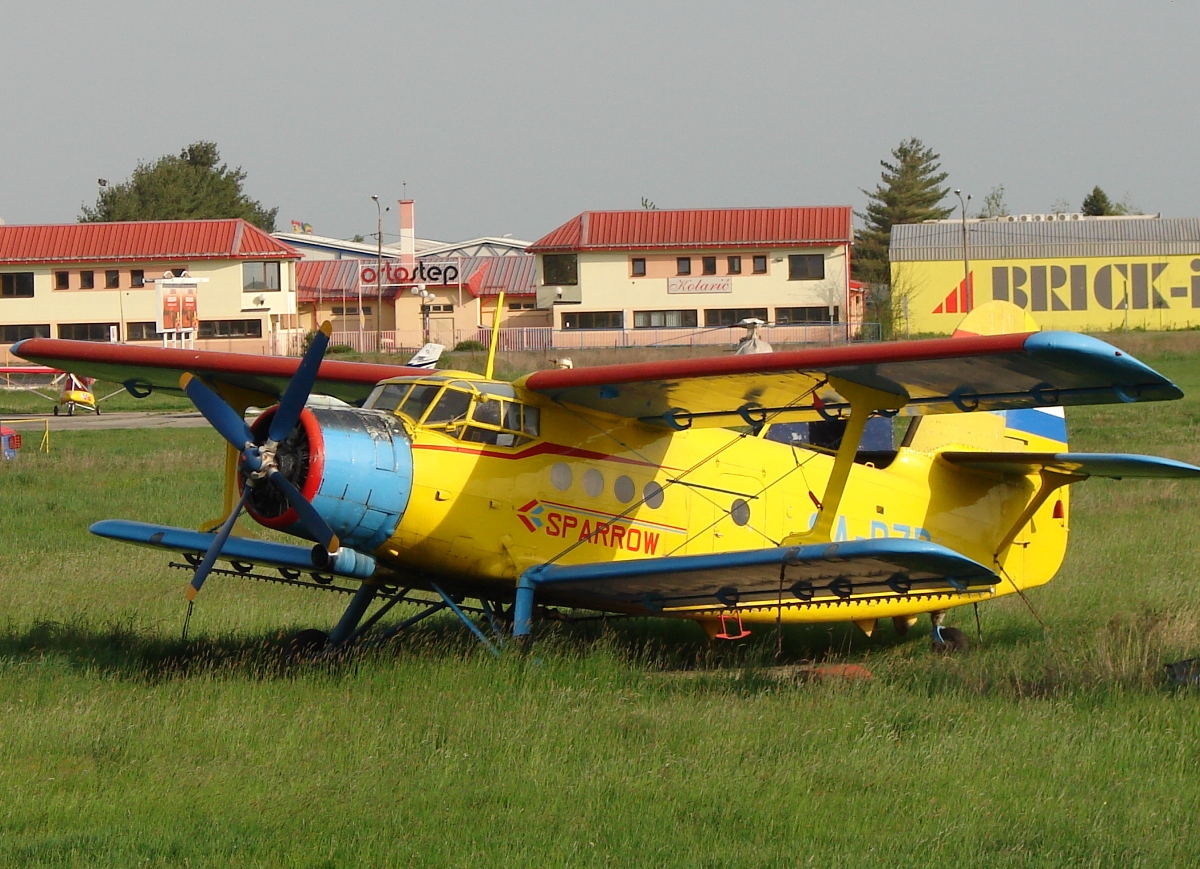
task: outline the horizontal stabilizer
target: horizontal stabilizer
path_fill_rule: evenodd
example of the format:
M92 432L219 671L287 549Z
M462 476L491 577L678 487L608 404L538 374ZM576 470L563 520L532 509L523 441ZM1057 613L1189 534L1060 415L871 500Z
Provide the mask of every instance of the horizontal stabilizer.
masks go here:
M898 539L877 539L839 543L797 546L704 555L618 561L577 565L545 565L530 569L523 577L533 583L538 603L652 614L683 609L710 609L716 611L739 605L823 606L864 599L899 598L921 594L952 594L989 589L1000 581L990 569L943 546L925 541Z
M213 534L189 529L125 520L103 520L95 523L89 529L93 534L118 541L176 552L188 557L202 557L213 541ZM277 543L250 538L231 536L222 549L219 560L241 564L262 565L308 573L317 572L324 575L334 574L351 578L360 578L358 574L334 569L318 569L314 564L312 547Z
M1200 467L1165 458L1132 454L997 452L956 451L940 453L942 459L956 466L976 471L1022 476L1037 473L1042 470L1084 477L1098 477L1114 479L1131 478L1173 478L1180 479L1200 477Z

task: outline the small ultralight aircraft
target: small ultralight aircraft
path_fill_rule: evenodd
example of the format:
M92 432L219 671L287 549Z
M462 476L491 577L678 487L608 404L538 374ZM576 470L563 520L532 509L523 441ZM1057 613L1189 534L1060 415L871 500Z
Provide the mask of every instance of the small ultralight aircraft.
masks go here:
M92 389L95 378L78 375L68 372L63 375L60 383L59 396L52 413L57 416L63 408L68 415L73 415L77 408L88 410L98 415L101 411L95 395Z
M122 520L99 521L90 530L103 537L181 553L193 573L186 594L191 602L212 572L341 590L353 595L339 623L318 640L331 650L354 640L414 589L437 595L426 609L390 628L392 633L448 607L494 652L493 642L463 609L473 599L498 643L506 633L528 639L534 620L576 610L695 619L714 637L741 638L754 623L853 622L868 634L889 618L900 634L930 613L938 641L945 610L1036 587L1052 579L1063 560L1069 528L1068 484L1094 477L1199 477L1200 468L1166 458L1069 451L1064 406L1173 400L1183 395L1171 381L1104 341L1072 333L1039 331L1022 310L991 302L970 314L953 338L541 371L508 383L493 379L494 341L485 375L321 360L331 328L325 324L302 360L34 338L13 348L23 358L123 383L135 397L157 390L184 391L227 443L225 518L198 530ZM315 543L296 546L230 535L243 509L260 524ZM865 449L864 433L880 419L906 423L898 447L888 438ZM356 406L305 406L314 390ZM276 403L247 425L245 408Z

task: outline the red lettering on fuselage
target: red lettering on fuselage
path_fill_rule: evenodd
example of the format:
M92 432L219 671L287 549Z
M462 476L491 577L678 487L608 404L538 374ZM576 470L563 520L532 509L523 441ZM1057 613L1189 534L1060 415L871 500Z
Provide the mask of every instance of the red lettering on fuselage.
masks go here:
M535 534L540 527L550 537L566 538L611 549L651 555L656 554L661 537L661 532L655 532L617 522L580 517L568 512L555 512L547 511L541 521L532 522L525 519L525 525Z

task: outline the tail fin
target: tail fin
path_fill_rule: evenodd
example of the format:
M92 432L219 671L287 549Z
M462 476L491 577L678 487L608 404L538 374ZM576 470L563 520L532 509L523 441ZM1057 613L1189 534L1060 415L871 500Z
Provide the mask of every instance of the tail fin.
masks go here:
M904 445L925 452L964 448L997 452L1062 452L1067 450L1067 430L1062 407L1049 407L1014 410L937 415L914 418L904 439ZM1027 311L1009 302L993 301L975 307L960 323L954 333L954 337L980 336L1039 331L1040 327Z

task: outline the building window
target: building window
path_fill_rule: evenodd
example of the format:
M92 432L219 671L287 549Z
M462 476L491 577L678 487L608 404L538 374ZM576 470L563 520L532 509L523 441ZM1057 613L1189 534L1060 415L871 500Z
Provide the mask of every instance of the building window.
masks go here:
M767 309L706 309L705 314L705 327L725 327L738 325L742 320L751 319L767 320Z
M612 311L610 312L581 312L563 313L562 318L562 329L623 329L623 311Z
M106 270L105 275L105 287L109 289L120 288L120 274L119 270Z
M741 256L737 255L732 255L727 257L727 273L732 275L741 273Z
M10 344L30 338L50 338L50 324L24 324L22 325L8 325L0 326L0 344Z
M334 316L355 316L359 314L358 306L351 305L343 308L342 306L332 306L332 312ZM365 305L362 309L363 315L370 315L373 308L369 305Z
M668 310L664 311L634 311L634 328L693 328L697 326L697 310Z
M94 272L90 270L85 270L80 272L80 289L94 289Z
M25 298L32 298L34 294L34 273L30 272L6 273L0 276L0 297Z
M66 290L70 288L70 273L66 271L54 271L54 288L57 290Z
M84 341L105 342L111 341L112 331L116 329L117 323L83 323L79 324L60 324L58 328L59 338Z
M182 276L187 270L186 266L181 265L179 266L171 266L164 269L163 278L166 279L169 271L171 277L178 278Z
M825 323L830 322L830 308L823 306L809 307L775 308L775 321L777 325L784 325L806 323ZM833 320L837 321L836 310L835 306Z
M146 322L130 322L126 324L126 341L156 341L161 340L162 336L156 329L156 324L152 321Z
M578 285L578 260L576 254L547 254L542 257L543 273L543 284L548 286L561 285Z
M636 277L644 277L646 274L646 258L631 258L631 276Z
M223 338L262 338L262 321L258 319L248 319L246 320L217 320L201 321L199 325L199 335L200 339Z
M280 291L280 264L276 262L245 262L243 266L243 291Z
M516 311L533 310L537 307L535 302L513 302L508 305L508 311Z
M677 275L691 275L691 257L677 257Z
M714 275L717 273L715 256L706 256L702 258L702 273L705 275Z
M753 258L753 274L763 274L767 273L767 259L766 255L755 255Z
M789 280L822 280L825 276L825 257L821 254L794 254L788 256L789 270Z
M426 305L428 311L434 313L449 313L453 312L454 308L453 304L443 303L437 303L433 304Z
M134 288L139 288L145 285L144 269L132 269L130 272L130 286Z

